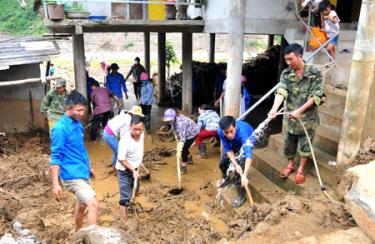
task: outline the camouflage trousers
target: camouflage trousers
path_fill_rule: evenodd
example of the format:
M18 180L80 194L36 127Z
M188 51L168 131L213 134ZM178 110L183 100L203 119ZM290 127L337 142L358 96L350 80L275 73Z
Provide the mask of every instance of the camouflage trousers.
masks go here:
M289 133L290 132L285 131L284 134L284 154L286 158L290 159L295 157L296 155L298 145L299 143L299 150L298 152L301 157L305 157L312 158L311 148L310 148L307 137L306 137L305 133L301 135L297 135ZM315 132L315 130L309 130L307 131L308 133L311 141L312 143L314 138Z

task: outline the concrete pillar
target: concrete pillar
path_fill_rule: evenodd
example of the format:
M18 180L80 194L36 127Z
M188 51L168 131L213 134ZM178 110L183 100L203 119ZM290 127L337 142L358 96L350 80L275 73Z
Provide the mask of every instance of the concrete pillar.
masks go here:
M192 33L182 33L182 68L183 66L182 74L182 78L183 82L182 87L182 111L186 112L187 113L192 113L192 96L193 98L192 89Z
M349 83L340 140L339 145L337 159L337 166L341 167L350 164L354 159L359 150L362 138L365 128L365 123L367 112L368 104L370 100L370 93L374 78L375 52L375 0L364 0L362 3L356 38L353 54Z
M234 1L231 1L230 8L228 11L230 14L229 18L227 22L229 32L228 33L228 50L227 73L227 85L224 98L224 114L234 116L235 118L239 117L240 106L241 84L240 77L241 79L242 68L244 41L244 33L245 11L245 0L238 0Z
M151 76L150 71L150 32L144 32L144 62L145 68L148 74Z
M209 36L210 37L209 40L209 63L214 63L215 61L215 33L210 33Z
M268 48L274 45L274 35L268 35Z
M164 33L158 33L158 74L159 82L158 86L159 92L159 98L158 103L160 104L164 102L165 98L165 89L166 79L165 69L166 49L166 34Z
M86 70L85 58L84 43L84 39L82 29L82 27L78 26L76 26L76 33L72 34L73 50L74 72L76 90L86 97L87 99L87 91Z

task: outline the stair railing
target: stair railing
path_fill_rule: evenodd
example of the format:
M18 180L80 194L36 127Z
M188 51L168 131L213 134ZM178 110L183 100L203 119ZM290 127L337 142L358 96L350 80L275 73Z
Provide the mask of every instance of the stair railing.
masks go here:
M329 63L322 65L318 66L318 68L328 68L324 71L321 71L323 75L333 68L336 64L336 62L333 58L328 52L325 47L327 44L339 35L339 31L336 32L336 33L323 43L321 43L318 39L313 33L311 29L312 29L310 21L311 17L311 10L309 6L309 13L308 24L306 24L304 20L302 18L299 13L297 2L298 1L294 0L295 10L295 14L298 20L303 24L307 31L306 31L304 43L304 50L305 52L307 48L308 38L309 34L317 41L320 46L310 55L305 59L305 62L309 62L314 56L322 50L324 51L324 52L328 57L330 61ZM254 104L244 113L236 120L242 120L256 108L272 94L276 91L279 86L279 83L278 83ZM323 31L327 33L327 31L325 30L320 29L320 31Z

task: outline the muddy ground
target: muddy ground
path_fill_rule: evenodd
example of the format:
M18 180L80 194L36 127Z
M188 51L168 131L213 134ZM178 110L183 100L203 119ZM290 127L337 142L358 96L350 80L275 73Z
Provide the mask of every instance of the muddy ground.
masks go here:
M284 193L274 196L272 203L257 203L253 209L246 203L239 212L230 211L222 208L216 198L215 182L219 177L218 161L219 149L209 147L209 159L199 159L196 148L192 150L195 162L189 166L189 173L183 177L184 192L177 196L170 195L168 191L176 186L176 167L173 152L170 157L161 156L158 152L173 149L175 144L161 142L154 136L153 141L147 140L145 162L151 171L151 180L141 182L141 189L135 201L142 203L145 213L138 220L138 230L130 234L142 242L153 243L207 243L243 241L245 243L277 243L298 240L305 236L328 233L335 230L346 229L355 225L350 215L339 205L332 204L319 195L296 196ZM48 136L41 133L31 133L0 138L0 237L7 232L17 235L11 226L15 221L19 221L22 225L47 243L69 243L74 233L74 196L66 191L61 201L57 201L52 198L50 187ZM103 141L86 142L96 177L94 184L100 203L99 225L104 226L121 227L118 211L118 190L117 179L110 172L111 151Z

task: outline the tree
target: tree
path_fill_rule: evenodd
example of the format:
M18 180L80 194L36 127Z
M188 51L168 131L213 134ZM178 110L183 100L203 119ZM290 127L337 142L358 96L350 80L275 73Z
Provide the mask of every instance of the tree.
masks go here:
M171 41L167 41L166 44L166 58L167 76L168 80L170 76L170 68L171 64L175 64L178 63L177 55L176 54L173 43Z

